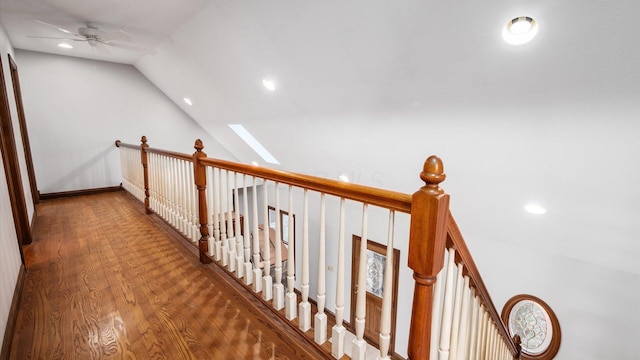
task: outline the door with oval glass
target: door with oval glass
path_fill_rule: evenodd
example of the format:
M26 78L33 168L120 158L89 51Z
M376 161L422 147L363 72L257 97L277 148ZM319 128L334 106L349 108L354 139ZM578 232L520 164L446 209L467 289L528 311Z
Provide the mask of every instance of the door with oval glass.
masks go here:
M365 328L364 337L367 342L377 347L379 343L380 326L382 307L382 298L384 291L384 272L387 261L386 255L387 247L368 239L366 254L366 297ZM355 313L357 297L360 255L361 237L353 234L352 241L352 252L351 307L350 330L355 333ZM397 291L400 251L394 248L392 267L393 271L392 288L392 303L391 344L390 351L393 352L395 339L395 335L397 303Z

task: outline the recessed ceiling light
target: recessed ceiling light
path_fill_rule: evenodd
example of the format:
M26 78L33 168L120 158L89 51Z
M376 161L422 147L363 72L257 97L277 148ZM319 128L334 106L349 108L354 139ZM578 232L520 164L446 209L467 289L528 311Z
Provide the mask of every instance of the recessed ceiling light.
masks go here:
M271 79L264 78L262 81L263 84L265 88L272 92L276 90L275 82Z
M65 43L59 43L58 46L59 47L67 49L72 49L73 47L72 45Z
M189 105L192 106L190 105L194 105L193 104L190 98L185 97L184 99L183 97L184 102Z
M513 19L508 22L503 29L502 34L504 40L508 43L514 45L520 45L528 42L534 38L538 30L538 24L532 17L522 16Z
M546 213L546 209L540 205L531 203L532 204L527 204L524 208L528 213L539 215L544 214Z

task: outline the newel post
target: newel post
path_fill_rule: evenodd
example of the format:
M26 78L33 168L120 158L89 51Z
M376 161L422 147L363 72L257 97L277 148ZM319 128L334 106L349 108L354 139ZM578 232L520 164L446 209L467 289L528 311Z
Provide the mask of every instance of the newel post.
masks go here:
M200 163L200 159L208 156L202 151L204 146L201 140L197 139L194 146L196 151L193 155L195 185L197 189L198 203L199 217L201 238L199 240L199 252L200 262L204 264L208 264L212 262L208 255L208 240L209 236L207 223L208 215L206 197L206 167Z
M444 255L446 244L446 223L448 214L449 196L438 186L446 177L441 159L435 156L430 156L425 162L420 177L426 184L412 195L410 234L408 257L408 265L414 272L415 287L408 346L408 358L414 360L423 360L429 359L430 348L433 293L437 275L443 267Z
M145 211L148 215L152 213L150 206L149 180L148 169L148 154L146 150L150 147L148 146L146 136L141 136L141 143L140 147L141 151L141 160L143 168L143 174L145 194L144 204L145 206Z

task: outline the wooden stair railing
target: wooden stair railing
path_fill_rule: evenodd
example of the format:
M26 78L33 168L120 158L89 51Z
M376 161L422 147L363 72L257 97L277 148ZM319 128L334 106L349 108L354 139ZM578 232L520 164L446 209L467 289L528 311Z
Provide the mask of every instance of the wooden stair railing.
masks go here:
M362 238L367 239L369 207L388 212L387 256L378 354L377 359L399 358L391 349L391 323L397 314L391 314L391 273L396 212L410 215L408 238L408 266L413 270L415 283L407 352L408 359L519 359L519 347L504 326L449 209L449 196L438 186L445 178L442 161L434 156L427 158L420 176L426 185L411 195L333 180L210 158L203 151L204 145L196 139L194 155L150 148L144 135L139 146L115 142L121 148L122 186L144 204L147 212L157 214L198 247L202 263L216 262L266 301L272 301L274 310L312 338L319 345L326 344L328 330L325 310L327 302L326 273L327 196L339 198L339 205L335 212L339 214L335 291L329 290L333 296L336 324L331 330L331 355L338 359L348 352L353 359L365 359L367 346L362 336L366 320L362 295L358 298L353 326L356 338L352 344L344 344L345 227L351 226L346 220L345 199L362 205ZM295 247L301 241L289 241L288 246L282 246L283 230L292 240L296 235L292 226L285 228L279 215L275 217L274 239L257 234L269 233L268 203L275 203L276 215L281 211L280 194L287 192L289 201L283 206L288 212L288 224L293 223L293 211L303 212L301 259L296 258ZM312 243L318 255L316 299L317 308L312 327L310 299L309 253ZM316 242L310 242L310 193L319 195L315 200L320 206L317 216L311 221L320 232ZM275 241L275 257L272 265L269 242ZM364 269L365 256L360 256L361 264L352 264ZM360 276L358 287L365 288L364 277ZM302 200L294 201L301 194Z

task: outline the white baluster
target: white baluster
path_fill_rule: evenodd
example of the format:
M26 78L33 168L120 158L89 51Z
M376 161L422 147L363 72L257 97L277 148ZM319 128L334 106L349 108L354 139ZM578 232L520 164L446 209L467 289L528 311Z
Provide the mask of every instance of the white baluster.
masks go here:
M449 249L449 254L445 284L444 301L442 322L440 338L439 359L442 360L447 360L449 357L453 312L454 284L454 271L455 249Z
M187 221L188 221L187 207L185 202L186 198L187 185L186 176L185 161L178 159L177 162L178 180L179 178L177 197L179 206L180 216L180 225L181 231L184 236L189 238Z
M167 210L167 222L173 227L173 207L172 200L173 202L172 194L172 190L173 172L171 166L171 158L165 156L166 166L166 188Z
M293 210L293 187L289 185L288 223L287 232L288 239L287 254L287 293L285 301L286 309L285 313L288 320L291 320L297 317L297 297L294 291L295 281L295 250ZM305 193L306 195L306 188Z
M214 195L216 190L215 185L213 180L214 168L212 167L207 167L206 174L207 180L207 207L209 212L207 221L209 233L208 244L208 250L209 248L208 257L214 257L215 253L215 244L214 223L216 222L211 219L215 219L214 200Z
M309 276L310 267L309 260L309 240L308 236L309 230L308 217L309 219L308 202L308 190L304 189L303 212L303 227L302 250L301 299L302 300L298 307L299 313L299 328L306 333L311 327L311 306L308 300L310 287L309 282L310 281Z
M479 305L477 297L475 295L475 288L471 288L471 314L470 331L467 348L468 348L467 355L467 359L474 359L476 356L476 347L478 331L477 332L478 322L478 307Z
M227 227L229 244L228 245L229 255L228 268L231 273L236 272L236 266L237 264L236 259L237 255L236 250L237 244L237 240L236 238L239 234L235 232L236 226L234 226L234 196L233 196L235 184L235 175L232 176L232 172L228 170L227 173L227 199L228 203L227 222Z
M149 207L153 212L154 208L154 193L153 195L154 190L153 190L155 185L154 182L154 177L153 158L153 154L149 153L147 157L147 161L148 165L147 170L148 174L149 188Z
M163 183L164 187L163 192L164 214L163 218L170 224L170 205L169 201L170 187L170 177L169 160L166 156L162 156L163 170Z
M379 345L379 351L378 360L386 360L390 359L389 352L391 337L392 300L393 285L394 243L394 211L390 211L389 218L389 225L386 255L382 308L382 313L380 326Z
M162 178L163 170L161 160L158 154L154 154L154 167L155 187L154 191L155 195L155 208L154 210L158 216L162 217L162 204L163 182L163 176Z
M227 192L226 191L227 187L225 181L225 175L226 171L222 169L219 169L220 173L219 179L220 187L220 209L219 218L221 243L220 256L221 254L221 262L223 266L228 266L228 239L227 235L226 212L226 201L225 201Z
M463 267L462 263L457 265L456 287L456 291L455 295L452 325L450 345L450 350L449 359L457 360L459 331L460 327L461 309L463 290Z
M273 305L276 310L284 309L284 286L282 283L282 255L281 251L282 231L282 227L280 213L279 188L279 183L275 182L275 217L276 223L274 244L275 248L275 282L273 292L274 292Z
M457 359L465 359L468 347L467 346L468 335L469 329L469 308L470 292L469 281L470 281L468 276L464 276L464 280L462 298L460 321L458 336L458 354Z
M493 322L491 322L490 325L490 333L489 352L489 358L492 359L496 359L495 355L496 335L495 328Z
M364 360L367 347L366 343L363 339L365 326L366 308L366 265L367 243L368 233L367 235L368 209L368 205L363 202L362 219L362 234L359 253L360 257L358 267L358 277L356 287L356 299L355 320L356 338L352 341L351 359Z
M483 321L482 336L481 359L487 359L488 357L488 352L487 354L488 349L489 333L489 320L487 311L484 308L483 315Z
M344 315L344 268L345 216L345 198L340 198L340 211L339 236L338 249L337 270L336 293L336 303L335 315L336 323L333 328L332 333L332 354L336 359L340 359L344 354L344 339L346 330L343 325Z
M214 230L213 234L215 239L215 261L222 261L222 241L223 233L220 228L221 224L221 177L221 169L217 168L213 171L214 190L214 209L212 219Z
M179 186L178 175L179 177L177 166L177 159L171 157L172 179L171 183L172 185L172 197L173 219L172 224L176 229L180 230L180 218L178 202L178 196Z
M223 217L222 221L227 231L227 237L222 239L222 266L229 266L229 271L233 271L230 258L235 257L233 233L233 215L230 214L233 210L231 198L231 171L226 169L227 177L226 186L224 190L224 195L227 202L227 208L225 212L222 213Z
M270 273L271 268L270 257L270 237L268 213L267 181L265 178L263 188L263 222L264 240L263 238L264 246L264 255L263 253L264 263L263 290L262 294L265 301L270 301L273 297L273 280Z
M443 279L446 275L447 267L443 267L436 277L436 282L434 285L434 291L432 303L431 333L430 359L438 359L439 345L442 322L442 313ZM445 251L444 258L447 259L448 252ZM448 260L446 260L448 264Z
M239 196L239 188L238 173L234 173L234 184L235 182L234 191L234 207L235 209L234 214L235 228L234 228L236 243L236 275L239 279L244 277L244 256L243 237L241 234L241 230Z
M183 161L184 182L184 186L183 195L184 196L183 203L185 210L185 218L186 236L193 242L193 212L191 206L192 185L190 167L191 162Z
M191 205L192 221L193 236L192 241L197 242L200 237L200 229L199 208L198 210L199 203L197 186L195 184L195 165L193 162L189 162L189 175L190 181L189 181ZM211 192L210 183L207 183L205 191L205 199L207 194ZM210 212L210 207L206 209ZM205 172L206 175L206 169Z
M243 212L244 216L243 227L244 255L244 281L245 285L251 285L253 282L253 277L251 259L251 244L250 240L251 238L249 228L249 215L250 213L248 207L247 179L247 175L245 173L243 176Z
M317 305L318 311L314 317L314 341L319 344L324 344L327 339L327 317L324 312L325 308L326 292L326 266L325 255L326 215L325 194L322 192L321 197L320 222L320 230L318 252L318 274Z
M252 232L253 236L253 262L254 266L253 275L253 289L256 293L262 291L262 271L260 265L262 262L260 255L259 240L258 210L257 193L257 178L253 176L252 193L252 220L253 228Z

